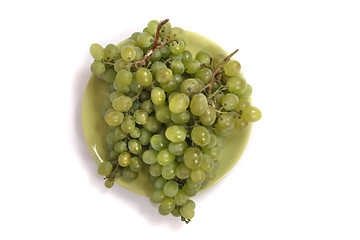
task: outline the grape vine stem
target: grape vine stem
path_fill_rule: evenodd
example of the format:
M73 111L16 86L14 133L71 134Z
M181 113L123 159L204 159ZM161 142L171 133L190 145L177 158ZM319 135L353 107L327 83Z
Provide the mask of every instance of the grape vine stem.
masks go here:
M229 55L221 62L219 64L213 73L211 77L211 79L209 83L204 86L203 87L200 91L201 92L205 90L206 88L210 88L208 90L208 94L210 97L212 90L212 89L216 74L221 70L223 65L230 60L232 56L236 54L238 51L238 49L237 49Z

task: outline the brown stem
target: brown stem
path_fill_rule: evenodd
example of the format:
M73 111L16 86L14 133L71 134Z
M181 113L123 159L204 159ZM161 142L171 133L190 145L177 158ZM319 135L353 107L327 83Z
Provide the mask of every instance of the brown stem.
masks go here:
M136 66L141 63L143 63L152 55L155 50L155 49L163 47L167 42L162 42L162 43L158 45L158 43L160 35L160 31L163 25L165 25L168 21L169 23L169 19L165 19L165 20L158 24L155 36L155 40L154 41L151 49L144 55L142 59L139 60L132 63L132 64Z
M220 63L215 70L212 75L211 78L210 82L204 86L201 90L202 91L207 88L209 88L208 93L208 95L210 95L212 90L213 84L215 77L216 74L221 70L223 65L230 60L232 56L238 52L238 49L237 49L229 55L221 62Z

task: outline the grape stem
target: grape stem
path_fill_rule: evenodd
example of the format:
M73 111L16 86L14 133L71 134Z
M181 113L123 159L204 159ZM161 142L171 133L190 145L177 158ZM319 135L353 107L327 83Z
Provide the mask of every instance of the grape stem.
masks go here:
M210 88L208 90L208 95L211 95L212 89L216 74L221 70L223 65L230 60L232 56L236 54L238 51L238 49L237 49L229 55L221 62L220 63L215 70L212 75L211 78L210 82L204 86L202 88L200 91L201 92L205 90L206 88Z
M154 42L153 43L152 48L144 55L142 59L139 60L132 63L133 65L138 66L139 64L143 64L153 53L157 48L161 48L162 47L166 44L171 42L167 41L161 42L159 45L158 43L160 35L160 31L163 25L165 25L168 21L169 23L169 19L165 19L165 20L159 23L157 27L155 38Z

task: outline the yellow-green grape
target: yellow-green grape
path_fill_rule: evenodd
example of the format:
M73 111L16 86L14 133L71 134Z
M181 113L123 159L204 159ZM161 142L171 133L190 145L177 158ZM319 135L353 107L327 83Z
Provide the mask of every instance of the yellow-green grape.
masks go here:
M149 116L147 112L143 110L139 109L134 112L134 114L135 122L140 125L143 125L147 123L149 119Z
M128 148L131 153L136 154L136 155L141 153L142 149L142 145L141 144L138 140L134 139L133 139L128 142Z
M147 123L143 125L146 130L153 133L156 132L157 132L161 129L162 125L161 122L160 122L155 118L157 117L151 116L150 116L148 121Z
M196 73L195 77L199 79L204 84L206 84L210 82L211 78L213 73L212 70L206 67L203 68L202 68Z
M203 157L202 151L199 148L195 147L190 147L185 150L184 157L184 162L187 167L191 169L194 169L200 167Z
M160 207L164 213L169 213L174 209L176 204L175 203L173 198L171 197L166 197L162 202L160 205Z
M156 31L159 24L159 21L155 20L151 20L151 22L150 20L147 26L148 31L151 35L155 36Z
M138 172L142 169L143 165L143 162L139 157L135 156L136 157L132 157L130 160L130 162L129 166L131 169L132 170L136 172Z
M235 129L240 131L244 131L248 128L249 124L246 120L245 122L241 116L237 116L236 118L235 116L235 127L234 127Z
M242 112L241 117L243 120L244 121L251 122L255 122L259 120L260 120L261 116L262 116L261 111L257 108L253 106L248 106L244 108Z
M179 184L173 180L170 180L166 182L163 188L163 190L164 194L168 197L174 197L178 192L179 188Z
M190 175L190 176L193 181L197 183L202 183L205 179L205 171L199 167L200 168L192 169Z
M241 66L239 62L235 60L231 60L225 64L224 69L226 75L231 76L235 76L240 72Z
M144 56L144 54L143 50L139 47L134 47L135 53L135 59L134 57L133 61L137 61L141 60Z
M187 148L188 148L188 145L186 141L181 141L183 142L170 142L168 146L169 151L175 155L178 156L182 156Z
M165 136L160 134L154 134L150 139L150 141L151 147L157 151L161 151L162 149L166 149L168 147L169 143L169 142Z
M124 141L121 141L117 142L114 146L114 150L119 153L121 153L127 151L127 145Z
M186 166L185 163L180 163L177 167L175 173L177 178L178 177L180 179L186 179L190 177L190 175L191 169Z
M91 56L95 59L93 60L100 61L105 58L105 49L99 44L95 43L90 46L90 50Z
M167 165L162 166L161 171L161 176L165 179L170 180L174 178L176 174L176 168L178 165L179 164L175 161Z
M175 155L171 153L168 149L163 149L161 150L160 150L157 156L157 160L160 165L165 166L163 165L168 165L174 162L175 160Z
M222 105L223 108L229 111L235 110L236 107L239 101L239 100L238 96L232 93L228 93L221 97L220 101Z
M185 46L186 46L184 41L182 40L177 40L179 41L174 41L169 44L169 47L172 54L178 55L184 52L185 48Z
M131 108L132 104L132 99L130 97L126 96L120 96L116 98L115 98L112 103L112 107L117 111L121 112L125 112L129 110Z
M142 48L147 48L151 46L153 41L154 40L152 35L150 33L146 32L141 32L143 33L138 34L137 39L137 41L136 39L138 45Z
M192 129L191 134L191 138L194 143L199 146L202 147L206 146L210 141L210 134L208 130L203 126L196 126Z
M105 69L105 64L103 62L99 61L97 61L95 60L91 65L91 70L93 74L97 75L101 75L105 73L106 67Z
M113 110L109 112L104 116L106 123L110 126L119 126L123 121L124 117L123 113L116 111Z
M132 117L128 116L126 116L123 121L121 125L122 132L123 130L124 132L129 134L130 133L135 129L135 122Z
M98 167L98 174L102 176L106 176L110 174L111 174L113 168L112 164L108 161L104 161L100 163Z
M154 109L153 106L152 102L148 101L145 101L140 104L140 109L143 110L149 114L153 112Z
M169 109L172 113L179 114L184 112L188 107L190 102L189 98L186 94L182 93L178 93L171 98L169 100Z
M119 50L117 46L113 44L108 44L105 48L105 53L106 57L110 60L112 60L118 57L120 51Z
M208 106L208 102L206 96L203 94L202 93L194 95L191 101L190 106L191 113L196 116L200 116L207 110Z
M120 166L125 167L129 165L130 163L131 156L130 153L126 152L122 152L122 154L121 152L118 158L118 162Z
M156 79L159 83L164 84L169 83L173 76L173 74L171 70L172 69L166 68L161 68L156 71Z
M122 47L121 51L121 55L122 59L126 62L130 62L135 59L136 55L136 53L135 48L129 45L125 45L127 46Z
M185 124L190 120L191 116L190 112L187 110L184 111L184 112L177 114L172 112L171 115L171 119L174 123L179 124Z
M142 156L143 161L147 164L151 165L152 164L157 163L157 159L158 151L151 149L144 151L143 155Z
M151 101L156 105L161 105L165 102L166 98L166 94L165 94L164 90L159 87L154 88L151 92Z
M160 203L164 200L166 196L162 190L160 189L156 189L151 193L150 198L150 200L154 203Z
M202 64L207 65L205 66L210 66L210 60L212 56L210 52L206 51L200 51L196 54L195 59L198 61Z
M159 164L157 162L155 163L150 165L149 170L150 175L156 177L161 176L162 174L162 169L163 167Z
M214 160L207 154L203 154L203 160L200 166L200 167L203 171L207 172L211 171L214 167Z
M176 126L171 126L166 129L165 134L166 138L172 142L177 143L182 142L186 139L187 133L186 129L185 128L181 126L178 126L174 125Z
M198 61L194 59L192 60L191 60L185 64L185 71L190 74L194 74L199 71L201 67L201 63Z
M216 112L214 108L210 106L208 106L208 107L204 113L199 116L199 121L205 126L210 126L215 122L216 118Z
M186 31L183 29L179 27L173 27L172 26L171 31L170 37L175 40L185 40L186 35Z
M201 87L200 85L200 81L197 80L193 78L188 78L181 83L180 88L180 92L185 94L188 95L195 93L200 91Z
M242 95L245 91L247 87L247 84L244 78L238 76L234 76L227 80L226 84L227 84L229 92L233 93L237 95Z
M106 179L104 184L106 188L112 188L114 185L114 180L110 179L112 180L109 179Z
M122 176L125 180L130 181L131 181L137 178L138 176L138 172L133 171L129 166L122 169Z
M171 111L170 111L168 106L164 105L162 105L157 108L155 112L155 116L158 121L166 124L171 122Z
M235 109L236 112L238 112L242 111L245 107L250 106L250 102L247 100L243 99L239 99L239 101Z
M123 69L122 69L117 72L114 82L113 80L113 85L116 90L120 89L122 87L128 87L131 85L133 77L132 73L130 71Z
M137 70L135 74L135 78L138 84L141 86L145 87L150 86L153 80L153 77L151 73L148 69L144 68L141 68Z
M243 99L247 99L251 96L252 92L252 88L250 84L247 84L244 92L240 94L239 93L239 98Z

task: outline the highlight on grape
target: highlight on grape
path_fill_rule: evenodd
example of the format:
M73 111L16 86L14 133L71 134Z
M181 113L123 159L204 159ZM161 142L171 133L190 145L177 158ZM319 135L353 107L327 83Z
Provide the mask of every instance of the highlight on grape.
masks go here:
M104 47L96 43L91 45L90 52L94 60L91 66L91 72L100 80L109 84L110 96L104 102L102 116L110 128L105 140L109 151L109 158L98 165L98 173L105 177L105 187L112 188L116 178L122 178L130 181L136 179L139 173L147 169L149 180L153 183L154 189L150 197L151 202L158 204L158 212L162 215L172 214L188 224L194 216L195 202L189 198L196 195L200 188L215 179L222 147L226 144L226 136L233 131L246 131L250 122L257 122L261 117L261 111L250 104L249 98L252 93L252 88L240 74L241 64L231 58L236 54L237 50L228 55L213 55L206 51L200 50L194 56L187 50L185 41L186 31L179 27L172 27L168 19L163 21L151 20L142 32L135 32L119 46L110 43Z

